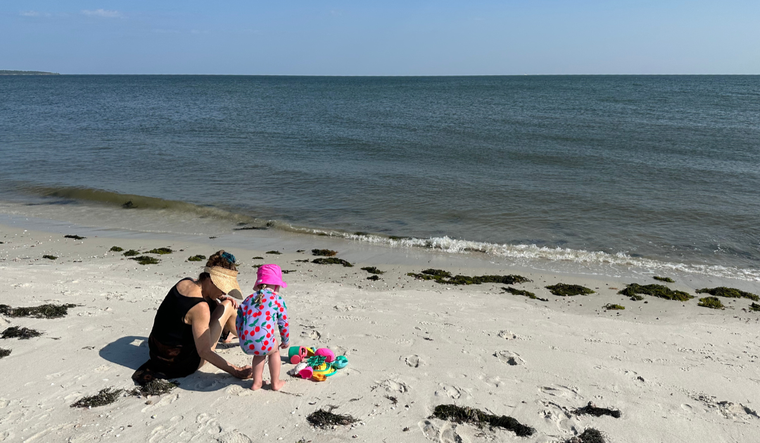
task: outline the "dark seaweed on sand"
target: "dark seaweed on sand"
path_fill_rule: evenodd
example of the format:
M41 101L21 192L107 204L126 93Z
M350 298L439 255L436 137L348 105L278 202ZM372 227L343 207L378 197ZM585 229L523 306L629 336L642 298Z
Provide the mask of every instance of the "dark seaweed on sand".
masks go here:
M294 261L296 262L303 263L307 263L310 261L307 259L298 259L296 260Z
M136 256L140 254L139 251L138 251L131 249L123 253L123 256L129 257Z
M44 304L36 307L25 307L13 308L7 305L0 305L0 314L6 315L10 317L18 317L49 318L60 318L66 316L69 308L78 306L74 304L65 304L61 305L49 304Z
M674 283L674 280L670 279L672 278L667 277L653 276L653 279L664 282L670 283Z
M65 235L64 238L68 238L77 240L81 240L86 238L87 237L83 237L76 235Z
M591 401L585 407L576 409L577 410L571 411L576 415L592 415L596 417L607 415L617 418L621 418L621 412L618 410L612 410L614 409L596 407Z
M751 303L751 304L749 308L750 311L760 312L760 304L755 303Z
M532 299L540 300L541 301L547 302L550 300L543 298L537 297L534 293L529 291L517 289L512 287L502 287L502 290L514 295L522 295Z
M105 388L95 395L94 396L84 397L75 402L71 407L88 408L107 405L115 402L123 391L123 389L119 389Z
M625 308L624 306L616 304L606 304L603 308L607 310L624 310Z
M337 255L337 251L326 249L312 249L312 252L311 250L313 256L322 256L329 257Z
M334 257L329 257L327 258L319 258L312 260L312 263L319 264L339 264L344 266L345 267L353 267L353 264L345 260L336 258Z
M287 274L295 272L297 272L297 270L282 270L280 271L284 274Z
M55 260L59 257L52 255L43 255L43 257L42 258L51 260Z
M3 331L1 337L4 339L11 338L28 339L42 335L42 333L36 330L23 327L10 327Z
M469 423L477 425L479 427L486 425L493 427L500 427L511 431L520 436L530 436L535 433L535 429L520 423L514 418L507 416L498 416L486 413L478 409L466 407L461 407L450 404L448 405L439 405L435 407L433 417L458 423Z
M109 251L110 252L122 252L123 250L124 249L118 246L112 246Z
M281 252L274 250L270 250L272 251L267 251L266 254L279 255L281 255Z
M167 247L162 247L160 248L155 248L151 250L147 251L147 253L163 255L173 253L173 250Z
M137 387L130 391L130 394L138 397L143 396L145 397L153 395L161 395L169 392L179 386L178 382L169 381L158 379L152 379L143 386Z
M618 292L619 294L627 296L634 300L640 300L643 298L639 294L643 294L665 299L670 300L687 301L695 297L683 291L673 290L663 285L652 284L650 285L641 285L633 283L626 286L626 288Z
M427 280L431 280L441 284L465 285L489 283L510 284L518 284L532 281L519 275L492 275L474 276L456 275L452 276L450 272L437 269L427 269L419 273L408 273L407 275L418 279Z
M384 271L379 270L377 267L363 267L361 269L371 274L374 274L379 275L384 274Z
M358 421L358 420L348 415L335 414L331 412L332 408L329 412L322 409L316 411L307 416L308 422L314 426L324 429L332 428L333 426L340 425L342 426L349 425Z
M161 261L160 260L153 257L147 256L137 256L139 257L134 257L130 259L133 260L137 261L140 265L157 264Z
M694 291L697 293L706 293L715 296L723 297L728 298L745 298L750 299L754 301L759 301L760 297L756 294L750 293L733 288L723 287L718 287L714 288L705 288Z
M9 349L0 348L0 358L2 358L6 357L11 354L12 351Z
M580 436L573 437L564 443L606 443L601 432L597 430L592 428L587 428Z
M252 257L252 260L263 260L264 258L265 257L257 256L256 257ZM308 261L307 259L306 261Z
M199 262L205 260L206 260L207 257L204 255L196 255L188 258L188 261Z
M246 230L266 230L269 228L265 226L259 227L261 226L244 226L242 227L232 229L237 231Z
M571 284L558 283L558 284L547 286L545 287L554 295L561 296L565 296L586 295L595 293L596 292L584 286Z
M724 309L725 307L720 300L716 297L705 297L699 299L698 306L705 307L713 309Z
M366 278L368 279L366 280L377 281L381 278L377 275L372 275Z

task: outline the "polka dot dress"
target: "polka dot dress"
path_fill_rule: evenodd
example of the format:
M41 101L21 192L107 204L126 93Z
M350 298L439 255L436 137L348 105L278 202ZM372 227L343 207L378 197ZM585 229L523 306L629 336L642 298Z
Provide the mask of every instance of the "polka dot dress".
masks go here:
M289 326L286 306L283 298L267 287L250 295L239 305L236 323L237 331L241 347L246 354L257 356L264 356L276 349L277 343L275 332L275 324L283 343L289 343Z

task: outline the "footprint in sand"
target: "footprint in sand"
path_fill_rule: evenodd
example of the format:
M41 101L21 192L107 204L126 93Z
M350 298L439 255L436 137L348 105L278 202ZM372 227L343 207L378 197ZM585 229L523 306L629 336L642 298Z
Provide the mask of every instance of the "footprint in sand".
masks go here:
M435 396L446 396L452 399L456 399L460 398L462 393L461 389L451 385L443 384L439 384L440 389L435 391Z
M428 420L424 420L418 424L424 436L431 441L441 443L469 443L470 440L463 437L456 432L456 425L443 424L443 426L439 427L434 423Z
M308 331L301 331L301 336L302 338L306 338L317 341L321 338L321 333L315 330L310 330Z
M569 387L561 385L556 385L554 386L548 386L540 387L539 390L541 393L549 395L555 397L567 398L572 399L582 399L578 392L578 388L573 387Z
M411 356L401 357L401 358L405 363L408 366L413 368L417 368L426 364L425 363L424 361L420 356L416 355L409 355Z
M405 383L399 380L395 380L387 379L375 385L372 390L379 388L384 388L388 392L393 392L404 393L410 390L409 386Z
M525 362L518 354L511 351L505 350L494 352L494 356L498 358L500 362L513 366L524 365Z

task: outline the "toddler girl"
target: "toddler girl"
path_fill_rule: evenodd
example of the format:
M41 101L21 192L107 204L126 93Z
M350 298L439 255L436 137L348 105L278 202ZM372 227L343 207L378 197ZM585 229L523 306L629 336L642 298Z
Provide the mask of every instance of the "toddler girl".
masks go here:
M239 306L236 324L240 345L244 352L252 356L253 381L252 390L261 389L263 382L262 378L265 360L269 357L268 363L271 380L271 386L274 391L282 388L286 381L278 379L281 365L274 325L276 324L281 340L280 348L287 349L289 345L289 325L287 317L287 309L284 301L278 293L280 289L287 286L283 280L280 266L273 264L265 264L258 268L256 283L254 287L255 292L246 298Z

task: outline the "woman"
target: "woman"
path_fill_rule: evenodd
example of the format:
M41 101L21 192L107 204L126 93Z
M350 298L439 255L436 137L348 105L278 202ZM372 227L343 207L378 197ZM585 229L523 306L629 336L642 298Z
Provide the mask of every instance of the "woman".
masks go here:
M176 378L190 375L208 361L213 365L240 379L250 378L252 373L250 366L239 367L231 364L215 352L216 345L224 330L234 334L236 317L237 304L232 297L243 299L238 282L234 256L221 250L208 259L204 272L200 274L197 280L186 278L178 282L169 292L158 309L149 339L150 359L135 372L132 377L134 381L142 385L156 378Z

